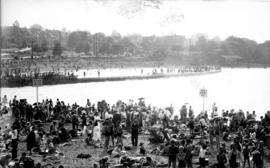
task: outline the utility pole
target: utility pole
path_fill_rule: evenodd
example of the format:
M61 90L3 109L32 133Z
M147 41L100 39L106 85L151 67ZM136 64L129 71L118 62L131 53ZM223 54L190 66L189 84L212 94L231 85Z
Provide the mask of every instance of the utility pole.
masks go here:
M96 43L97 39L97 34L95 34L94 37L94 54L96 58L97 56L97 41Z
M203 88L201 89L200 90L200 96L202 97L203 101L203 107L202 111L205 112L204 109L205 109L204 105L205 107L205 99L207 96L207 89Z
M35 33L37 44L37 56L38 56L39 52L38 49L39 51L38 41L38 37L37 33ZM38 57L37 57L37 58L38 58Z
M2 58L1 60L2 56L2 1L0 0L0 109L1 111L1 106L2 98L1 93L2 95L1 91L2 83Z
M203 88L199 90L201 91L199 93L203 100L203 107L202 111L204 116L205 116L205 110L204 112L205 106L204 108L205 104L205 99L207 96L207 89ZM201 140L203 140L204 136L204 130L202 127L201 132L201 136L202 136ZM206 121L206 118L205 119Z
M59 38L60 48L61 46L61 31L59 31Z
M95 43L94 48L95 56L98 57L98 34L96 33L94 37L94 45Z
M62 50L61 43L61 31L59 31L59 40L60 50ZM60 58L61 53L59 56Z
M31 46L32 44L32 48L31 52L32 50L31 55L31 59L33 62L33 51L34 53L33 47L33 43L34 43L32 39Z

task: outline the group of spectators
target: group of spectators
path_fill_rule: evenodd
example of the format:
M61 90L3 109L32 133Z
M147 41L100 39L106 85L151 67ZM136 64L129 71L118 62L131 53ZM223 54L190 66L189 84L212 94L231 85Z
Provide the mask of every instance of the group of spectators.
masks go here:
M265 150L270 147L270 111L266 112L265 116L261 116L260 120L256 120L256 112L254 111L251 113L247 111L246 116L242 110L237 111L233 110L228 111L222 110L222 116L211 115L212 117L208 117L207 113L203 112L195 118L193 117L192 108L188 109L185 105L181 108L180 113L182 123L186 123L190 130L191 135L196 134L194 130L197 124L198 130L197 135L201 137L199 144L201 145L197 155L190 151L190 144L194 144L194 136L187 136L183 138L173 135L168 142L170 144L168 149L169 159L168 166L175 168L178 161L178 167L184 168L193 166L190 163L190 158L192 161L192 156L198 156L198 160L200 167L237 168L246 166L256 168L264 168ZM208 160L216 160L216 162L211 164ZM217 151L215 159L213 159L213 153ZM216 109L213 109L212 114L214 114Z
M132 144L134 147L138 146L138 136L143 120L141 113L133 113L135 108L139 108L138 106L128 105L120 101L115 105L111 106L104 100L97 103L97 106L89 101L89 99L84 107L80 106L75 103L71 105L57 99L55 103L50 99L44 100L40 103L36 103L32 104L28 103L26 99L20 99L19 101L16 96L9 103L5 100L2 109L12 112L13 123L11 124L10 131L5 131L9 129L8 123L0 134L1 144L0 149L3 151L11 151L11 155L7 155L7 157L15 161L18 157L18 143L24 139L26 142L26 150L23 154L24 156L27 152L31 156L33 152L46 156L57 152L57 144L68 142L71 138L80 137L84 138L86 144L104 148L104 152L108 152L110 149L110 142L112 142L112 147L123 147L123 143L122 139L123 133L123 128L131 133ZM103 145L101 139L101 138L103 135L105 139ZM125 115L123 118L123 111L125 111ZM142 107L146 110L145 106ZM6 99L5 95L3 99ZM142 106L142 103L138 103Z
M202 140L200 141L201 147L198 154L200 167L205 167L210 164L206 154L213 150L214 138L216 141L216 150L218 151L215 166L220 167L230 167L235 168L247 164L250 166L250 158L253 157L253 163L256 168L261 168L264 164L264 149L269 140L268 136L270 133L270 111L263 116L260 121L255 121L256 113L246 113L246 117L241 110L237 112L233 111L223 111L221 118L215 115L208 116L206 111L195 117L192 107L184 105L180 110L180 118L176 117L172 117L175 113L172 106L165 109L161 109L154 107L146 106L144 100L140 99L138 103L131 102L127 103L120 101L113 105L110 105L104 100L93 105L88 98L85 106L80 106L75 103L71 105L57 99L55 103L51 99L44 100L40 103L29 104L26 99L18 100L16 96L8 103L6 96L2 100L3 109L11 111L14 120L11 126L11 130L7 133L8 126L6 125L4 129L0 129L0 140L1 138L0 150L7 151L11 151L11 155L9 154L2 157L0 163L3 167L6 166L7 160L11 159L23 165L33 164L29 156L33 153L38 153L45 157L51 154L58 153L57 145L76 137L83 138L86 144L105 149L104 153L111 152L115 156L121 155L124 146L123 139L124 132L129 132L131 135L131 144L136 150L139 146L139 153L145 155L147 152L138 138L141 131L158 124L162 126L162 131L169 136L164 136L168 151L168 166L175 168L177 162L179 167L193 167L194 157L195 136L201 136ZM181 125L186 125L190 131L190 136L184 136L169 134L168 130L175 126ZM26 147L27 151L23 151L20 158L18 158L18 142L26 140ZM213 109L213 114L218 109ZM229 145L228 146L228 142L233 142Z

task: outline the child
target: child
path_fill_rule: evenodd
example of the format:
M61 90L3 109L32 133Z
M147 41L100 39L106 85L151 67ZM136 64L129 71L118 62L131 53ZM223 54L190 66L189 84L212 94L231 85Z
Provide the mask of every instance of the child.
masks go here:
M203 144L201 149L200 150L199 157L200 167L203 168L206 166L206 160L205 159L206 155L206 151L207 145L205 144Z
M247 161L249 168L251 167L250 164L250 158L249 160L250 155L250 151L248 147L248 145L246 145L243 151L244 160L243 167L245 167L245 164Z
M144 143L141 142L139 146L140 146L139 150L139 154L142 155L146 155L146 149L144 147Z

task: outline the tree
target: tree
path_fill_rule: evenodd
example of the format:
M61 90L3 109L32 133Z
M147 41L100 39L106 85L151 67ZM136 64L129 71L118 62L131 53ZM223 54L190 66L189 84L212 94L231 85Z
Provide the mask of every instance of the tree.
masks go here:
M77 48L77 44L79 40L79 38L77 34L79 33L76 32L72 32L68 37L68 39L67 44L69 48L73 49Z
M31 26L30 29L30 30L33 34L35 36L40 33L43 29L41 25L37 24L35 24Z
M222 48L223 51L221 52L225 55L236 55L241 56L246 63L250 63L254 61L253 58L252 54L253 54L256 48L257 44L255 41L249 40L244 38L240 38L231 36L232 37L228 37L223 43Z
M41 51L46 52L48 49L48 43L46 39L44 38L41 43Z
M84 31L75 31L77 32L72 32L68 37L67 44L69 48L73 50L75 49L76 52L89 52L90 50L89 42L89 38L90 34L88 32ZM88 48L89 46L89 50Z
M267 41L263 43L256 46L256 48L253 54L253 59L255 63L264 64L269 64L270 62L270 41Z
M27 46L27 41L25 40L23 40L22 44L22 48L26 48Z
M116 55L122 53L123 49L123 45L122 47L118 42L117 44L113 44L112 47L111 53Z
M99 49L99 52L103 54L108 54L112 51L109 43L107 42L106 42L102 44Z
M13 27L20 27L19 23L16 19L14 23L13 22Z
M182 51L183 50L183 46L179 45L172 45L172 48L171 46L172 51Z
M20 47L22 42L22 38L21 33L19 22L16 20L13 24L11 31L10 38L11 36L11 42L17 46L15 47Z
M55 41L53 49L53 54L54 58L56 56L61 56L62 52L62 48L59 41Z
M134 44L128 39L130 38L125 37L124 38L123 37L119 43L123 48L124 49L123 53L124 52L134 53L134 52L136 48Z
M154 51L152 56L156 59L161 60L166 59L164 58L168 57L168 51L164 48L158 48L158 49Z
M112 37L114 41L118 41L121 40L121 34L118 32L114 30L111 35L111 39Z
M90 51L90 47L88 43L85 43L84 48L84 53L86 54Z
M41 49L38 45L37 43L34 43L32 47L33 47L33 51L36 52L40 52L41 50Z

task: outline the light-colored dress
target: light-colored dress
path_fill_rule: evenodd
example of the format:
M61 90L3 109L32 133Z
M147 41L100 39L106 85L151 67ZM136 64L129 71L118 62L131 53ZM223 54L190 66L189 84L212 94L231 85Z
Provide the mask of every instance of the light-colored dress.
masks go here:
M93 129L93 138L91 138L95 141L100 141L101 139L101 133L100 124L98 121L97 127L96 125Z

